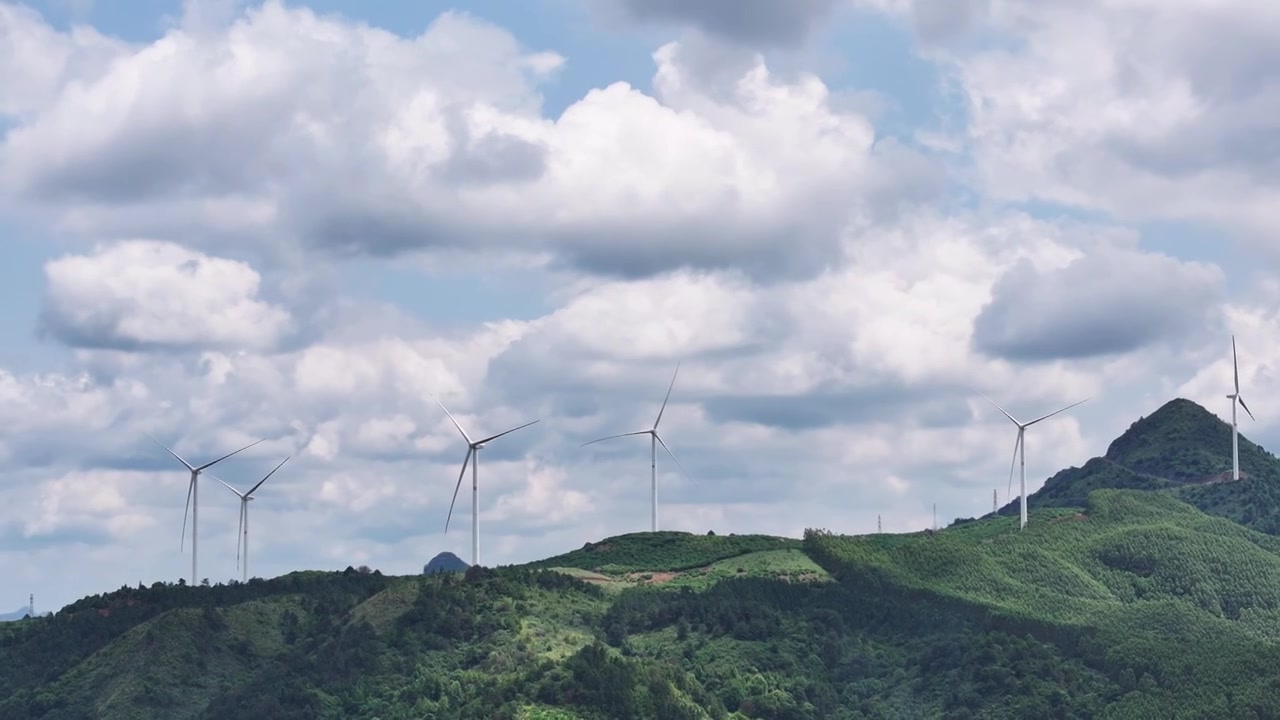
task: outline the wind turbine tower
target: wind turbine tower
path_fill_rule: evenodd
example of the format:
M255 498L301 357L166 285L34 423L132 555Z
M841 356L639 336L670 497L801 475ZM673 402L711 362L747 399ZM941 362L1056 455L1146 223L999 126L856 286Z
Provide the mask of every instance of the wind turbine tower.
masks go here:
M1015 462L1020 465L1020 529L1025 528L1028 520L1025 460L1025 436L1027 428L1049 418L1086 402L1089 398L1075 403L1025 423L1019 421L992 400L984 395L983 397L1009 419L1018 429L1009 479L1010 493L1014 466Z
M203 465L197 466L192 465L167 446L148 434L151 439L158 444L190 471L187 501L184 507L184 516L182 536L180 542L180 552L183 547L182 543L185 539L185 532L187 511L190 511L192 522L192 564L191 587L198 586L197 559L198 494L198 478L203 471L226 459L252 447L266 440L262 439Z
M998 510L998 490L993 488L993 506L992 513L995 514Z
M629 436L646 435L651 436L651 531L656 532L657 528L656 467L656 448L660 444L684 474L688 477L687 471L662 439L658 432L658 427L670 397L681 364L677 363L668 391L652 428L648 429L604 437L583 444L582 447L607 440Z
M447 533L454 505L469 462L472 470L472 566L480 566L479 554L478 489L478 452L488 443L498 438L537 423L539 419L474 442L454 417L440 401L436 400L437 404L441 407L468 444L468 450L463 463L446 520L445 531Z
M240 567L241 540L243 540L244 555L243 568L243 582L248 583L248 557L249 551L248 534L248 503L254 499L253 494L268 479L288 461L291 456L287 456L286 458L249 490L245 493L241 493L233 487L221 479L211 475L216 480L226 487L240 499L240 508L239 523L237 535L237 566Z
M1240 393L1240 387L1237 356L1235 339L1233 334L1232 340L1234 392L1225 397L1232 400L1232 458L1233 464L1232 481L1239 481L1239 452L1237 414L1237 404L1245 409L1251 420L1255 419L1251 412L1245 403Z

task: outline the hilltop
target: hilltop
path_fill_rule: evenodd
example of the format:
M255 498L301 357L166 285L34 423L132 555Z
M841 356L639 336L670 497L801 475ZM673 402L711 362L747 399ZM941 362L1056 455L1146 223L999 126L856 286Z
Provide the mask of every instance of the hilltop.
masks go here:
M668 532L622 534L526 565L484 569L442 553L416 576L390 577L363 568L202 587L158 583L85 598L48 617L0 625L0 718L275 718L604 720L608 718L830 720L909 718L1280 718L1280 540L1276 534L1280 461L1242 437L1242 481L1229 483L1230 428L1195 403L1177 399L1135 423L1099 458L1057 474L1031 497L1031 524L1023 531L1008 513L955 524L939 532L851 537L809 529L803 539Z
M1104 490L1091 493L1079 509L1038 508L1027 531L1018 532L1015 518L990 518L931 533L850 537L813 529L801 540L754 535L643 533L612 537L530 565L401 578L371 573L297 573L271 580L202 588L159 584L86 598L45 619L0 625L0 718L517 718L545 720L743 718L1258 718L1280 716L1280 540L1203 513L1168 493Z
M1269 534L1280 534L1280 459L1246 438L1243 432L1239 435L1240 482L1231 481L1231 426L1189 399L1172 400L1134 424L1110 445L1104 456L1091 459L1083 467L1066 469L1049 478L1040 490L1028 495L1028 507L1081 507L1094 489L1134 489L1169 493L1213 515L1227 518ZM1016 514L1016 501L998 511L1002 514Z
M438 554L429 561L423 568L423 574L428 575L444 572L464 572L471 566L453 553L445 551Z
M0 622L7 622L21 620L28 616L30 610L26 607L23 607L13 612L0 614Z

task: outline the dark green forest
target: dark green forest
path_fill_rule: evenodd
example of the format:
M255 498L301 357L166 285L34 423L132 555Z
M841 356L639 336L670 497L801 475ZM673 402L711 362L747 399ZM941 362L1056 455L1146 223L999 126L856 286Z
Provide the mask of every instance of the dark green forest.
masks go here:
M214 718L515 719L706 718L837 719L870 718L1280 718L1280 543L1268 522L1280 509L1267 502L1280 479L1276 458L1241 439L1242 481L1218 482L1230 465L1230 435L1222 455L1220 420L1186 401L1175 401L1134 425L1102 458L1056 475L1034 499L1030 525L1022 532L1005 512L932 532L846 536L814 528L801 539L666 532L619 535L528 565L392 578L364 568L337 573L301 572L269 580L200 587L159 583L85 598L48 617L0 624L0 718Z
M1190 400L1175 399L1137 422L1112 443L1103 457L1092 459L1082 467L1063 470L1047 480L1042 488L1027 498L1030 507L1081 507L1092 490L1128 488L1162 492L1175 496L1211 515L1224 517L1270 535L1280 534L1280 462L1276 456L1239 434L1240 482L1231 482L1231 426ZM1017 515L1016 502L999 510L1001 515Z

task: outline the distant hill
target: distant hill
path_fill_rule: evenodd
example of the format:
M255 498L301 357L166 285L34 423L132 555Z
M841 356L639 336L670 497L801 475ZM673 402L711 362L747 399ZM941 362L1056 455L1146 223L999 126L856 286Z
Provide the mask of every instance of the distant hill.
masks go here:
M451 552L440 552L424 566L423 575L429 575L445 572L464 572L471 566Z
M30 608L24 607L10 613L0 614L0 622L6 622L20 620L27 616Z
M1100 490L1090 494L1079 508L1037 508L1026 532L1005 516L909 535L842 536L812 529L800 540L754 535L713 536L671 532L619 535L531 565L397 578L374 573L295 573L271 580L196 588L159 583L86 598L45 619L0 625L0 718L403 718L594 720L623 717L683 720L930 718L1280 718L1280 540L1199 511L1166 492Z
M0 718L302 719L445 717L460 720L605 720L622 717L673 720L858 720L904 718L1118 720L1280 717L1280 539L1247 526L1275 532L1280 461L1242 438L1243 480L1230 483L1230 428L1196 404L1177 399L1135 423L1099 458L1054 475L1031 499L1032 523L1023 531L1011 515L966 521L937 532L848 536L808 529L803 539L662 532L618 535L524 566L472 569L451 553L440 553L419 575L397 578L350 568L341 573L297 572L280 578L195 588L163 583L85 598L44 619L0 625Z
M1210 514L1224 517L1269 534L1280 535L1280 459L1240 434L1239 445L1241 481L1231 482L1231 426L1194 402L1180 398L1168 402L1148 417L1141 418L1111 444L1105 455L1054 475L1037 491L1028 496L1029 507L1083 507L1090 492L1099 489L1134 489L1169 493ZM1017 514L1017 500L999 510L1000 515Z

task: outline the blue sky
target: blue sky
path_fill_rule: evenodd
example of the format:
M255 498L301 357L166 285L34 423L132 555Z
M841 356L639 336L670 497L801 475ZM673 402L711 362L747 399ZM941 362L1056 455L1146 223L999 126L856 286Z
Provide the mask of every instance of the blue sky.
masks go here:
M338 15L407 36L417 34L443 12L461 11L511 30L530 49L553 49L568 59L563 70L541 87L546 115L555 117L591 90L619 82L650 91L654 49L671 32L657 27L626 26L571 0L498 1L455 3L434 0L418 3L332 1L300 3L320 13ZM909 141L912 133L962 115L964 109L946 94L939 69L912 52L909 28L877 13L850 11L839 22L818 30L816 43L808 48L768 52L783 67L803 68L809 60L824 70L823 78L833 92L873 93L880 98L876 124L883 135ZM415 272L402 273L379 265L367 267L358 263L344 272L346 287L353 295L388 301L407 308L433 322L448 325L513 317L527 318L547 311L538 283L526 277L495 277L465 273L447 273L424 285ZM78 21L132 42L145 43L157 40L182 12L182 2L145 1L118 7L93 1L85 12L70 1L47 0L30 4L55 26L66 31ZM31 281L48 256L37 253L4 270ZM12 338L30 335L31 323L14 325ZM456 309L450 301L466 288L467 302ZM30 303L35 296L25 287L21 295ZM261 3L238 3L242 8Z
M1182 395L1225 415L1231 333L1240 336L1242 378L1259 420L1244 431L1272 448L1280 439L1264 398L1280 387L1275 235L1280 180L1264 151L1249 152L1241 134L1276 130L1268 47L1241 29L1275 20L1275 10L1232 0L1210 26L1191 7L1123 8L1092 0L1071 13L1037 0L945 6L920 0L807 0L796 4L550 0L519 2L6 2L0 0L0 42L21 37L0 80L0 408L0 563L16 608L30 592L52 607L110 587L189 574L190 556L177 551L186 477L146 433L199 460L266 438L216 469L219 477L246 487L286 455L293 458L255 502L255 575L362 564L411 573L442 549L469 557L469 500L465 486L448 535L442 527L466 445L432 399L439 398L476 434L542 420L484 450L481 469L482 562L521 562L648 525L648 448L639 440L578 448L586 440L651 424L677 361L682 366L662 432L690 475L659 458L659 521L662 528L798 535L805 527L906 532L946 519L984 513L995 488L1004 503L1013 430L977 394L995 395L1022 416L1090 397L1093 401L1030 432L1030 490L1059 468L1085 463L1135 419ZM216 581L234 577L235 498L205 478L200 498L200 573Z

